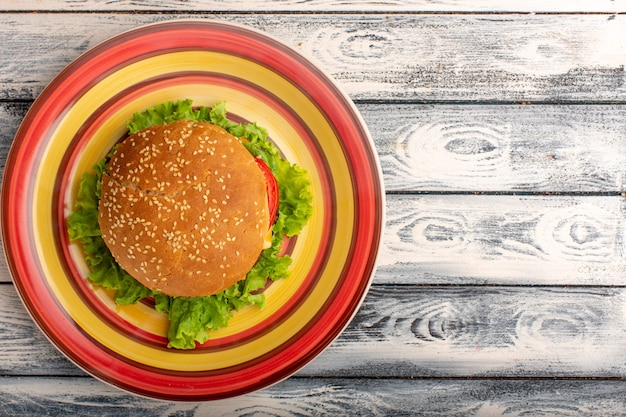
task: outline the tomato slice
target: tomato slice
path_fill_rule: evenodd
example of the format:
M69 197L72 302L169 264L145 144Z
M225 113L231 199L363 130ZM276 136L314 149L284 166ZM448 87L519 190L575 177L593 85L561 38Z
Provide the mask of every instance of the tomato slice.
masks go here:
M269 167L261 158L255 157L254 159L261 170L265 178L267 195L268 197L269 221L270 229L275 221L276 216L278 211L279 201L279 193L278 184L274 175Z

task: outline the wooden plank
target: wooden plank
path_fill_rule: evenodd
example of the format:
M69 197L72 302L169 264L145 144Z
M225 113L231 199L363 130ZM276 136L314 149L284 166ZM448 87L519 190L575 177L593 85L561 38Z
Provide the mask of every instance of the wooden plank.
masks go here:
M349 328L334 344L301 372L301 376L321 376L328 375L358 377L526 377L610 377L623 378L626 374L624 355L626 347L626 293L625 288L465 287L374 286Z
M184 403L156 401L128 394L88 378L14 378L3 380L0 389L3 400L0 404L0 414L14 417L38 415L118 416L138 415L147 416L192 416L289 415L326 416L332 415L405 416L414 415L437 416L443 415L508 416L543 415L560 416L623 415L626 411L626 384L622 381L560 381L542 380L538 381L428 380L298 379L292 378L264 390L231 399L202 403Z
M599 1L585 0L573 2L569 1L552 1L548 3L539 0L525 1L484 0L479 3L465 0L437 2L422 0L376 1L366 0L355 0L338 2L329 0L275 0L271 1L255 0L234 0L227 2L211 0L199 0L185 1L184 6L173 0L164 1L150 0L127 2L104 2L96 0L5 0L1 6L0 10L13 11L40 11L61 10L84 11L171 11L175 10L196 11L242 12L260 11L264 12L297 11L317 12L338 11L345 12L349 11L404 12L412 11L421 12L585 12L616 12L625 10L623 2L605 0Z
M27 111L30 106L30 102L19 102L15 103L11 102L0 102L0 179L2 178L4 171L7 157L14 138L19 126L23 119Z
M386 225L381 245L375 282L379 283L428 285L433 284L546 285L623 285L626 268L624 227L626 210L626 201L623 196L546 196L452 195L390 195L387 199ZM3 258L0 262L0 282L10 282L11 278Z
M7 284L0 284L0 376L39 375L62 375L66 373L76 376L85 375L80 369L68 361L51 343L37 326L23 305L14 287ZM0 386L4 385L0 381Z
M427 284L552 285L623 285L626 271L624 224L626 211L625 198L620 196L551 196L445 195L392 195L387 198L387 219L380 251L375 283ZM0 260L0 282L11 282L5 261Z
M626 288L538 287L464 287L390 286L374 285L354 319L342 335L322 354L298 373L300 377L330 377L337 376L353 378L500 377L576 377L621 378L626 376L626 364L623 359L626 346ZM26 312L11 285L0 285L0 376L31 376L35 375L82 376L83 372L64 358L42 335Z
M561 192L626 192L626 130L623 125L626 118L626 105L548 105L534 106L512 105L456 105L374 104L360 103L358 107L371 132L382 165L385 188L388 192L401 191L418 191ZM30 103L0 103L0 169L4 168L7 153L18 127Z
M626 106L551 105L545 106L506 105L502 106L478 105L363 105L358 106L372 132L381 161L386 191L485 191L580 192L625 191L626 183Z
M434 284L576 285L623 285L626 272L625 243L626 199L622 196L566 196L544 195L528 196L470 195L401 195L387 196L387 219L376 278L379 283Z
M578 14L447 15L397 14L327 14L300 16L292 14L219 14L220 19L245 24L265 31L311 57L330 73L352 98L361 100L478 101L623 101L626 96L626 45L614 40L626 38L626 15ZM0 37L4 41L0 53L0 99L32 99L64 67L80 54L111 36L143 24L177 18L206 18L206 15L164 14L67 14L63 15L7 13L0 15Z

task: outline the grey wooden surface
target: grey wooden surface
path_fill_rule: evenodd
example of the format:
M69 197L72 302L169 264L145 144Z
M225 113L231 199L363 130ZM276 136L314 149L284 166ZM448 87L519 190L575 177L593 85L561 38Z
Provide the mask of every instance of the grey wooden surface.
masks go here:
M246 24L268 32L301 51L330 73L354 100L371 131L381 161L387 198L387 221L378 269L370 293L350 326L321 356L288 380L241 398L208 403L161 402L131 395L93 379L64 358L38 330L18 298L4 260L0 261L0 416L257 415L384 415L523 416L626 415L626 1L410 1L120 1L4 0L0 6L0 169L3 165L16 129L34 99L57 72L82 53L110 36L149 22L189 17L219 19Z

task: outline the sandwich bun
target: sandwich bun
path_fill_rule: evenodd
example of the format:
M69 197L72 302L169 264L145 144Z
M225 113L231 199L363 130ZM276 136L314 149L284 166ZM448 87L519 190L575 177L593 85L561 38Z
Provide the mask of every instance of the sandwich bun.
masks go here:
M269 227L269 212L265 178L252 156L238 139L219 126L185 120L145 129L130 136L120 143L112 155L106 172L102 176L101 196L98 209L99 222L103 239L120 266L145 286L171 296L206 296L222 291L243 278L256 262L262 250Z

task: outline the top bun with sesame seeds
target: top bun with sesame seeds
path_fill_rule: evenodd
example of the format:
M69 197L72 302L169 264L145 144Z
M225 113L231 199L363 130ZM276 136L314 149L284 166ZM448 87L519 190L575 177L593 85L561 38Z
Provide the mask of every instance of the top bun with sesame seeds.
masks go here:
M133 134L120 143L112 155L107 170L103 175L98 214L103 239L119 265L145 286L172 296L205 296L220 292L243 278L256 262L262 250L270 224L266 186L264 176L253 157L236 137L216 125L183 120L160 126L154 126Z

